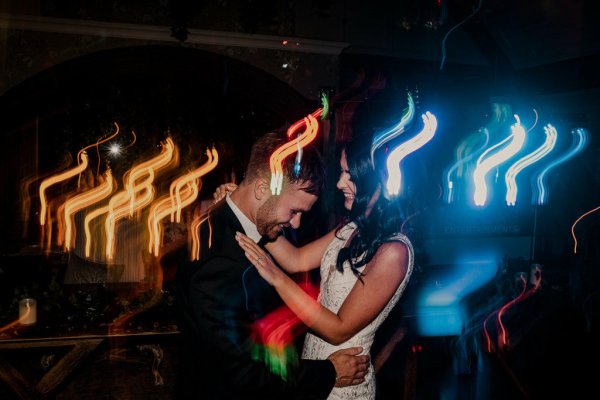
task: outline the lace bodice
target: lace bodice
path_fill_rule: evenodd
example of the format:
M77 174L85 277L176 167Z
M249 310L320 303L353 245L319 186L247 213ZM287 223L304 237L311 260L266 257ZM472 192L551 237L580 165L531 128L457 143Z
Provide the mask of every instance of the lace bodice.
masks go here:
M321 261L320 272L321 276L319 302L336 314L358 279L351 269L348 262L344 267L343 273L338 271L335 266L340 249L344 247L356 228L353 222L343 227L328 247ZM402 234L398 234L393 238L407 245L409 252L408 268L406 276L380 314L370 323L346 342L337 346L331 345L313 334L307 333L304 345L302 358L309 359L325 359L332 353L340 349L357 346L363 347L363 354L369 354L376 331L398 301L404 291L413 269L413 248L408 238ZM375 385L373 367L371 366L364 382L359 385L342 388L334 387L328 399L375 399Z

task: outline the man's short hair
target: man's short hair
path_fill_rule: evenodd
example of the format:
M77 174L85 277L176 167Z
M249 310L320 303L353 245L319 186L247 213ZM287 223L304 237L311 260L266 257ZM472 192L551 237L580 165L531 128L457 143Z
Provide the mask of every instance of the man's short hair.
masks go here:
M293 153L284 159L282 166L284 178L283 185L290 184L295 184L300 185L300 189L308 193L317 195L323 190L325 181L325 170L322 158L317 148L314 145L310 144L303 148L300 171L296 175L294 168L297 153ZM273 152L289 140L284 132L276 131L262 135L252 146L251 153L244 177L245 180L266 179L270 182L270 158Z

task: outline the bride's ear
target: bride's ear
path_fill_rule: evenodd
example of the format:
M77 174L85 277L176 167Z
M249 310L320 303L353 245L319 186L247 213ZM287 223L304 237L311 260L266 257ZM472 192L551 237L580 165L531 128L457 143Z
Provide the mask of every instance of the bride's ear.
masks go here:
M266 200L270 194L270 187L269 183L266 179L262 178L259 178L254 181L254 193L256 200Z

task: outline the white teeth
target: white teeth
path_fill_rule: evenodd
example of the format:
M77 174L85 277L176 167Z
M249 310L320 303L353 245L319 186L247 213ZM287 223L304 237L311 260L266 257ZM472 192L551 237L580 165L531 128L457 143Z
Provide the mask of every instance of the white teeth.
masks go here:
M344 196L349 199L353 199L354 197L354 195L350 194L344 193Z

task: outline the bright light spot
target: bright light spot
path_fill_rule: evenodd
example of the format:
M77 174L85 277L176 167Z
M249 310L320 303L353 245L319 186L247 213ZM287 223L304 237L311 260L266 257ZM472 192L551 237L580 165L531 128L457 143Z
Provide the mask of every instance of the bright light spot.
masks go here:
M112 144L109 148L109 154L113 157L118 157L121 153L121 148L119 144Z
M284 63L283 65L282 63L282 68L288 68L289 63L288 65L288 63Z

